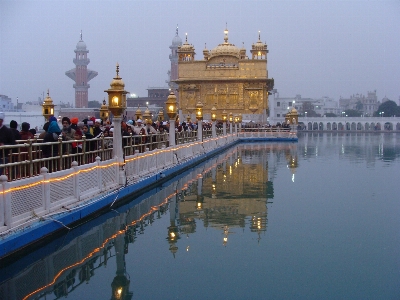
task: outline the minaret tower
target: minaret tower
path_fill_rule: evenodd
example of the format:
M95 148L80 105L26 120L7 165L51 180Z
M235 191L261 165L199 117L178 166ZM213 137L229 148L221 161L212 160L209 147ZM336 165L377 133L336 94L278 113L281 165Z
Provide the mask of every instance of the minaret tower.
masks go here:
M86 66L91 62L87 57L89 50L87 50L86 45L82 39L82 32L81 30L80 40L77 44L75 51L76 55L73 61L76 67L70 70L65 73L68 77L75 81L75 83L73 86L75 89L75 108L88 108L88 90L90 86L88 82L99 74L95 71L89 70Z
M177 24L176 30L176 34L172 41L172 45L169 48L171 49L171 53L169 56L169 58L171 62L171 69L169 72L169 81L167 82L172 91L175 93L178 88L178 85L171 81L178 79L178 55L177 50L178 52L178 47L182 46L182 41L178 34L178 26Z

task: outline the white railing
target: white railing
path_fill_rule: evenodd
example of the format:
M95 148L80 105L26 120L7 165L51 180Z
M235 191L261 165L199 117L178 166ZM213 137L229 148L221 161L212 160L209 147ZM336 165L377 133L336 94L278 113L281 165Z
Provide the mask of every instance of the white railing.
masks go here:
M118 190L121 184L119 180L120 172L123 172L128 184L132 184L144 178L161 172L175 165L180 164L209 151L216 149L231 143L238 138L235 134L208 139L202 142L198 141L150 151L140 152L136 149L135 154L126 156L124 162L124 169L117 159L109 159L103 162L99 156L91 163L79 165L77 161L73 161L70 168L49 173L47 168L42 167L38 176L9 181L6 175L0 176L0 232L6 232L20 226L26 226L36 220L42 218L46 219L54 213L58 213L75 208L89 200L98 198Z

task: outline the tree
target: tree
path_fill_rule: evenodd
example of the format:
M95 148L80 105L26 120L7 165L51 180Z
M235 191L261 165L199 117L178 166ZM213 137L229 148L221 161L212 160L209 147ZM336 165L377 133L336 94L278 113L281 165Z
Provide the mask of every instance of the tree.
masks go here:
M328 117L337 117L337 115L333 113L326 113L325 116Z
M356 110L351 109L347 109L346 111L345 109L345 115L349 117L359 117L361 116L361 112Z
M363 105L361 101L357 101L355 109L358 111L362 111L363 109Z
M88 108L99 108L101 107L101 103L95 100L91 100L93 101L88 101Z
M307 116L310 117L320 117L320 114L317 114L314 109L314 105L309 101L305 101L303 104L302 109L304 112L304 116L306 111L307 112Z
M400 116L400 108L394 101L390 100L387 101L379 105L378 109L375 113L374 111L374 116L377 117L381 116L382 111L384 114L382 115L387 117L396 116Z

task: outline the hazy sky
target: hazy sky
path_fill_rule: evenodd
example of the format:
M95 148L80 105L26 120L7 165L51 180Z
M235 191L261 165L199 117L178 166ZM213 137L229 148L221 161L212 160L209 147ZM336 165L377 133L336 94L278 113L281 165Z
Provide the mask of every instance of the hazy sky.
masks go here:
M167 72L170 68L169 47L175 34L175 28L179 23L179 34L183 41L187 31L188 41L196 47L197 59L203 59L202 51L206 42L209 50L223 42L223 31L227 21L230 42L241 48L243 41L248 54L252 43L256 42L261 30L261 40L269 45L268 63L269 77L275 78L275 87L282 97L301 96L316 98L328 95L336 100L341 96L347 97L353 94L376 90L379 101L385 96L397 102L400 94L400 1L248 1L190 1L167 0L159 1L116 1L102 0L36 1L0 0L0 93L23 102L35 100L49 89L52 98L57 105L60 101L74 103L73 81L66 76L65 72L73 68L74 51L79 40L81 31L89 52L90 63L87 67L98 72L98 76L90 81L89 100L102 100L115 73L116 62L120 63L120 75L124 80L127 91L143 96L147 95L146 88L154 86L166 86Z

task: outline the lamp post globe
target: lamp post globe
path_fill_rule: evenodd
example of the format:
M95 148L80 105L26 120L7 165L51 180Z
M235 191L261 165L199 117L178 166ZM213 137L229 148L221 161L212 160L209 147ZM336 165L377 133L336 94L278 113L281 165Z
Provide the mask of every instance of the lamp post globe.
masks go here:
M214 105L211 110L211 119L214 123L217 119L217 110Z
M202 121L203 119L203 104L199 101L196 105L196 118L198 121Z
M227 114L226 110L223 110L222 115L222 120L225 124L227 121Z
M171 146L175 146L176 142L175 141L175 120L177 113L177 103L176 96L173 91L171 91L167 99L166 104L166 108L167 114L170 120L169 135L169 145Z

